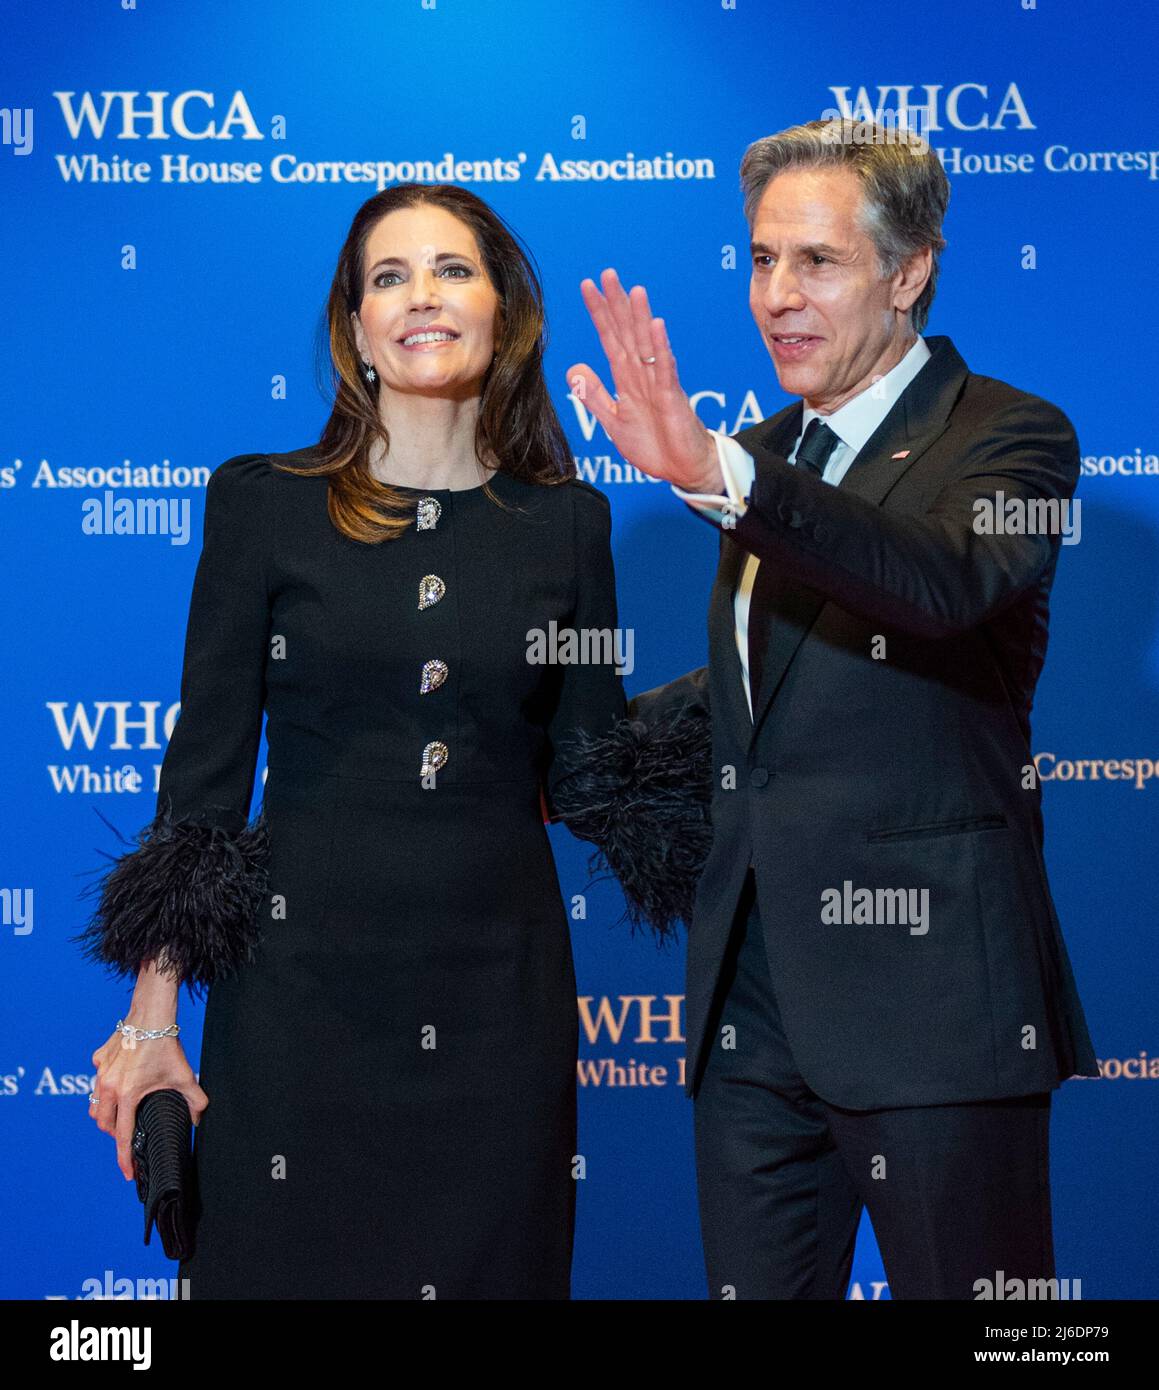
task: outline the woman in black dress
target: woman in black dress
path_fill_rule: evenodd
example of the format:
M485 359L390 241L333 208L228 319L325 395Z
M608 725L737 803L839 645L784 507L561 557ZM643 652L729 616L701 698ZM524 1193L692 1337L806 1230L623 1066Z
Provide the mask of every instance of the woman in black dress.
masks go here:
M567 1298L575 1193L577 1010L568 924L543 818L562 782L580 770L567 736L606 733L625 712L615 664L532 664L528 652L533 629L603 629L617 627L608 499L578 478L542 377L543 311L536 275L504 222L476 196L453 186L399 185L369 200L353 219L328 300L336 404L319 444L290 454L237 456L214 471L206 492L204 541L189 612L179 716L163 762L156 817L101 881L99 905L81 938L91 956L137 978L127 1022L151 1030L174 1021L179 983L208 990L199 1084L173 1036L124 1048L117 1033L96 1054L95 1123L115 1136L125 1177L135 1103L152 1089L178 1087L193 1111L200 1210L194 1255L179 1266L193 1298ZM267 718L268 772L259 819L249 822L263 712Z

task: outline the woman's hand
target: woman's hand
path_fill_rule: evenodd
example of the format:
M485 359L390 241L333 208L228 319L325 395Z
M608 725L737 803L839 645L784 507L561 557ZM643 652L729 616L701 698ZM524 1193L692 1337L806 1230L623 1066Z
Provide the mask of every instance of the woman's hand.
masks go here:
M117 1033L92 1055L98 1073L92 1089L97 1101L88 1107L98 1129L117 1137L117 1165L128 1181L133 1177L133 1123L139 1103L152 1091L178 1090L189 1103L189 1112L196 1126L210 1100L199 1085L180 1042L174 1038L147 1038L140 1042ZM178 984L150 959L139 971L127 1022L140 1029L162 1029L175 1021Z
M131 1144L137 1106L143 1097L153 1091L170 1088L180 1091L186 1097L195 1126L209 1103L176 1036L135 1042L115 1031L108 1041L91 1056L98 1071L93 1091L99 1099L88 1108L99 1129L116 1137L117 1165L127 1181L134 1178ZM137 1022L138 1027L161 1026Z

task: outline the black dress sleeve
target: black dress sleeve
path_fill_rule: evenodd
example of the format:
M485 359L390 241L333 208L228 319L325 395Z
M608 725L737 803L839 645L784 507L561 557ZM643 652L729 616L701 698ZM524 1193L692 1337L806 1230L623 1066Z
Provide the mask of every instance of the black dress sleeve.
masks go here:
M136 837L138 848L120 856L86 892L98 896L94 913L77 940L87 958L105 963L118 975L134 974L151 961L193 994L252 958L259 939L258 912L268 890L268 837L263 813L252 826L249 817L266 696L265 664L269 648L270 610L265 557L269 539L269 461L264 455L244 455L228 460L212 474L206 487L203 542L190 601L180 693L181 709L162 763L155 817Z
M544 794L551 820L559 819L559 802L584 770L586 740L604 735L627 711L622 679L611 660L600 660L561 665L558 697L547 725L548 755L544 778ZM575 598L568 625L581 632L609 634L600 655L614 656L618 617L614 564L611 548L611 506L605 494L580 481L573 483L572 515Z
M674 936L678 921L690 922L696 887L711 844L711 728L708 705L707 667L625 703L620 680L608 666L586 668L587 674L576 678L549 731L555 751L548 782L549 811L578 837L597 845L591 868L608 870L620 881L632 930L646 925L661 942ZM610 506L602 493L587 489L598 502L577 506L577 515L587 512L579 531L587 534L582 546L577 626L616 625L615 583L610 546Z

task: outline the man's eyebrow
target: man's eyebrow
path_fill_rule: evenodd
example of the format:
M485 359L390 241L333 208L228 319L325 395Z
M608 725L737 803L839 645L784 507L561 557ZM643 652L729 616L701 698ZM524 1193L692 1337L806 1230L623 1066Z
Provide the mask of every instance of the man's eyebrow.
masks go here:
M408 264L407 258L393 257L383 257L367 270L368 274L384 266L404 266ZM440 252L435 257L436 264L449 260L461 260L473 265L475 264L472 258L464 253Z
M797 245L792 249L803 255L822 254L832 256L840 256L844 253L841 249L822 242ZM750 242L752 255L767 254L775 254L769 246L759 241Z

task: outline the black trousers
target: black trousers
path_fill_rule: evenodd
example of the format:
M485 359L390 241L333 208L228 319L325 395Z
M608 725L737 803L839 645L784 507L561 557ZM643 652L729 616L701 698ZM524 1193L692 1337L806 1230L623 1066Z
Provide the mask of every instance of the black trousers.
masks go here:
M894 1299L975 1299L977 1280L1050 1279L1055 1277L1048 1170L1050 1093L978 1103L857 1111L825 1103L801 1078L782 1029L750 870L732 932L717 995L712 1039L694 1109L699 1204L710 1299L844 1299L861 1211L867 1206ZM734 1046L722 1046L722 1029L735 1028Z

